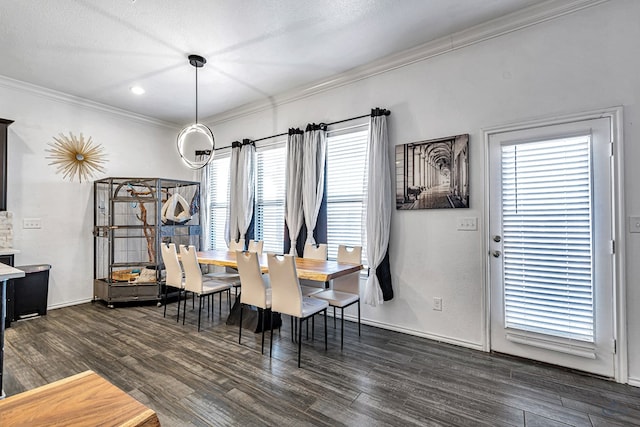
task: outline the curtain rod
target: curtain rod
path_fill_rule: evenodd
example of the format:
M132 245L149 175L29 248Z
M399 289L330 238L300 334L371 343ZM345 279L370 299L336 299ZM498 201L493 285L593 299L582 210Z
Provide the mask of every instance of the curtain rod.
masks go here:
M363 115L346 119L333 122L329 123L321 123L319 124L324 125L328 126L337 124L350 121L359 119L372 116L370 115L372 114L365 114L367 115ZM253 142L256 142L282 136L284 136L288 135L288 131L283 133L277 134L257 139L254 139ZM391 114L389 110L385 110L384 109L383 114L387 116Z

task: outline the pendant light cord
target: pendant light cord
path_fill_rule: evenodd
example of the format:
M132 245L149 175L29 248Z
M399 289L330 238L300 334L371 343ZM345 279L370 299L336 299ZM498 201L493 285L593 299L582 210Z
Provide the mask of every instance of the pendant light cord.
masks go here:
M195 69L196 73L195 72L196 96L196 104L195 108L196 112L195 116L195 124L198 124L198 68L196 65Z

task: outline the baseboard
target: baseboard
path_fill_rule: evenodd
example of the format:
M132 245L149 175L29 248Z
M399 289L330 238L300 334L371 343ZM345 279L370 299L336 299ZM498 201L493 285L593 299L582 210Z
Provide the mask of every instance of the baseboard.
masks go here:
M640 378L633 378L629 377L627 383L628 384L635 387L640 387Z
M436 334L427 333L413 329L401 327L368 319L361 318L361 323L363 324L410 335L459 346L481 351L484 351L482 343L479 343L457 339ZM357 322L357 316L349 315L345 315L345 320L353 322ZM340 319L339 314L337 314L336 318ZM328 314L332 316L330 309Z
M87 303L91 302L93 300L91 299L81 299L83 300L69 301L63 303L55 304L54 304L47 306L47 310L52 310L61 308L71 306Z

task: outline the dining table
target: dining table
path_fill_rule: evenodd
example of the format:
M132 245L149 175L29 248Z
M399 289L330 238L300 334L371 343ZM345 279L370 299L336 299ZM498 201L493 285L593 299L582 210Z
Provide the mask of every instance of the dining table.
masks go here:
M320 260L296 257L295 259L298 278L314 281L324 282L327 288L331 280L342 276L359 272L363 268L362 264L355 264L340 262L329 260ZM219 250L197 251L197 259L200 264L214 265L237 269L236 253L231 251ZM258 258L262 273L268 273L268 265L266 252L258 256Z
M296 271L299 279L303 279L325 283L323 287L328 288L331 280L340 277L351 274L358 274L364 267L360 264L356 264L340 262L329 260L321 260L295 257ZM232 251L220 250L208 250L195 253L200 264L227 267L237 269L236 253ZM262 322L251 320L249 316L243 318L243 328L251 329L256 333L261 332L263 328L267 330L272 328L277 329L281 324L281 318L279 313L274 313L273 318L273 324L268 318L263 326ZM226 322L227 325L238 325L240 305L237 298ZM267 254L263 253L258 256L259 263L263 274L268 273L268 267Z

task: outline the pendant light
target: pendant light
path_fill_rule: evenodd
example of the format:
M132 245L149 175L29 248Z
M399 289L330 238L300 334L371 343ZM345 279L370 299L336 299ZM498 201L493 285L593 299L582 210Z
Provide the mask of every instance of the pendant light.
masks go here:
M205 58L201 56L192 54L188 56L189 62L195 69L195 86L196 92L195 119L195 123L189 125L182 129L178 136L177 141L178 151L184 163L189 167L193 169L200 169L206 166L213 157L214 153L215 141L214 136L210 128L205 125L198 122L198 68L202 68L206 62Z

